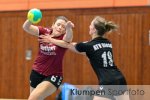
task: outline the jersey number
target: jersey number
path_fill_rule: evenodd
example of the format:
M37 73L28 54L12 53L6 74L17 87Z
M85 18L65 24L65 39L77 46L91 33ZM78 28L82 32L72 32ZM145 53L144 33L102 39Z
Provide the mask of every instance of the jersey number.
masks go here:
M104 67L113 66L113 63L112 54L109 50L108 52L103 52L102 56L103 60L103 65Z

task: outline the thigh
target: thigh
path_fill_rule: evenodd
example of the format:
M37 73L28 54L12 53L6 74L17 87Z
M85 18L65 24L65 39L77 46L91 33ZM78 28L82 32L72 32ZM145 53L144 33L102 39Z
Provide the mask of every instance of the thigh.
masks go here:
M30 95L29 99L32 98L34 100L34 99L37 100L42 100L50 95L56 91L57 89L53 84L47 81L44 81L42 82L38 85L37 86L32 92Z
M30 95L29 100L31 99L32 100L42 100L56 91L59 86L60 86L62 81L62 77L61 76L51 75L53 76L48 76L43 79L41 83L40 82L32 92Z
M32 92L35 88L34 88L30 86L30 95Z

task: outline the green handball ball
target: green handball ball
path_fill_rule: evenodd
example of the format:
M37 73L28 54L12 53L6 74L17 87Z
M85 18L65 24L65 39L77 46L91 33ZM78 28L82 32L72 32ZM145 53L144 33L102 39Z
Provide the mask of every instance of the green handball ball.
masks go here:
M36 24L40 22L42 18L42 13L39 9L35 8L34 8L30 10L29 9L27 16L28 19L31 23Z

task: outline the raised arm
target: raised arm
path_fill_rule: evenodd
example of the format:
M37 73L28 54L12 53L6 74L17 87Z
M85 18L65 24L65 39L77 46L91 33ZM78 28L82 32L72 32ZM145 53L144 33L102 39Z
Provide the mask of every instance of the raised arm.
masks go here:
M68 43L70 43L72 41L73 37L73 33L72 29L74 26L74 24L70 21L67 22L65 28L66 26L66 32L62 40L58 40L50 37L52 36L47 34L46 35L42 35L38 36L40 37L39 41L42 42L52 43L64 48L68 48Z
M28 20L26 20L23 25L23 29L28 33L32 35L39 36L39 30L37 26L32 25L32 23Z
M70 21L69 20L66 24L66 33L63 38L64 41L67 42L71 42L73 38L73 33L72 29L74 26L74 24Z
M75 47L76 43L73 43L71 42L73 38L73 33L72 29L74 26L74 24L70 21L68 21L66 25L66 33L63 38L63 40L58 40L51 37L52 36L48 34L44 35L40 35L39 38L40 36L39 40L40 42L51 43L52 43L59 46L63 48L67 48L74 52L81 54L85 54L84 55L86 54L82 52L83 53L78 52Z

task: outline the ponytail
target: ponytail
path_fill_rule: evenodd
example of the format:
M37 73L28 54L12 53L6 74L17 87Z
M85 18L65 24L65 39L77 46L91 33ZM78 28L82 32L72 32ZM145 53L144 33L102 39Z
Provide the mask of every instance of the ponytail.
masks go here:
M118 29L118 25L115 24L111 21L109 21L105 23L106 32L116 31Z
M94 22L94 26L97 31L97 33L98 35L103 36L105 33L110 32L117 30L118 26L111 21L107 21L103 18L99 16L96 16L93 20Z

